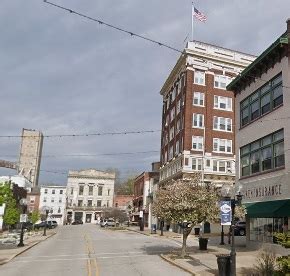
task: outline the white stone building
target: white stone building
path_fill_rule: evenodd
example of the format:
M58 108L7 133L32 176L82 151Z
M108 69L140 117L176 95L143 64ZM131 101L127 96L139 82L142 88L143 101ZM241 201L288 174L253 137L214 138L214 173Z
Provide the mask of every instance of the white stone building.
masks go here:
M115 178L115 173L111 172L106 172L93 169L86 169L88 170L73 171L69 171L68 177L67 188L67 222L70 223L76 220L80 220L86 223L96 223L99 217L101 217L103 212L106 208L113 208L113 202Z
M243 196L243 202L247 207L247 242L252 245L258 242L273 243L273 233L285 231L290 223L290 157L289 153L290 145L290 125L289 121L290 101L289 89L290 85L290 48L289 44L290 34L290 20L287 20L287 31L275 41L226 88L235 91L236 127L236 167L238 171L236 177L236 183L241 189Z
M44 212L44 209L48 208L50 211L49 210L48 220L53 220L57 221L59 225L63 225L65 221L66 199L66 186L59 186L53 185L55 186L45 186L41 187L40 192L40 197L39 208L40 212Z

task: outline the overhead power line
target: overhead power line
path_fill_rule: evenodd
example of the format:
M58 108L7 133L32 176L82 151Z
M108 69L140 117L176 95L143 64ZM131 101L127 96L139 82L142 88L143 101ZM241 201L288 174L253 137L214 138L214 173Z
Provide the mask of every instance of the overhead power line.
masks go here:
M106 136L123 135L136 134L140 134L153 133L160 132L160 130L142 130L138 131L131 131L111 132L105 132L93 133L73 134L59 134L43 135L44 138L56 138L75 137L81 137L100 136ZM0 135L0 138L23 138L28 137L40 139L39 138L38 136L30 135Z
M63 6L59 5L49 1L44 0L44 3L48 4L57 8L64 10L68 12L95 22L101 25L117 30L117 31L125 33L133 37L135 37L134 36L147 41L155 44L169 49L183 54L184 52L174 47L159 41L155 40L152 39L127 30L112 24L105 22L101 20L81 13Z

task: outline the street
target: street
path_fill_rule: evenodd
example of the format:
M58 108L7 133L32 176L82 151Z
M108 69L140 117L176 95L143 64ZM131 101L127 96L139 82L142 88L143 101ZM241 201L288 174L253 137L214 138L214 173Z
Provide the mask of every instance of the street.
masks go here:
M88 224L83 225L65 226L59 228L57 234L45 241L44 241L20 255L7 264L0 267L0 274L7 276L29 275L33 276L46 275L62 276L66 275L75 276L80 276L84 275L93 276L103 276L118 275L122 276L151 275L172 275L176 276L188 274L164 261L158 255L180 247L178 243L172 240L159 238L151 237L128 231L115 231L98 228L99 226Z

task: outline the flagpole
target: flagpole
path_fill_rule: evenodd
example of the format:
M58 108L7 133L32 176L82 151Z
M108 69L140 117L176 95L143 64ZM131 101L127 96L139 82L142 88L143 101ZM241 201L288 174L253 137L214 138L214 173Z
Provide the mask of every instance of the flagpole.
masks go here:
M193 41L193 13L194 15L193 7L193 3L192 1L192 5L191 20L191 41Z

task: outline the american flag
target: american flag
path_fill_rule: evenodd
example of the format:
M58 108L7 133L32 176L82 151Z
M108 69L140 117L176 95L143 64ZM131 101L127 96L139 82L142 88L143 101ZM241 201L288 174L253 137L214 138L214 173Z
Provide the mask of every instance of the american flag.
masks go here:
M194 9L193 16L197 18L199 20L203 22L205 22L207 19L205 15L203 14L198 10L194 7Z

